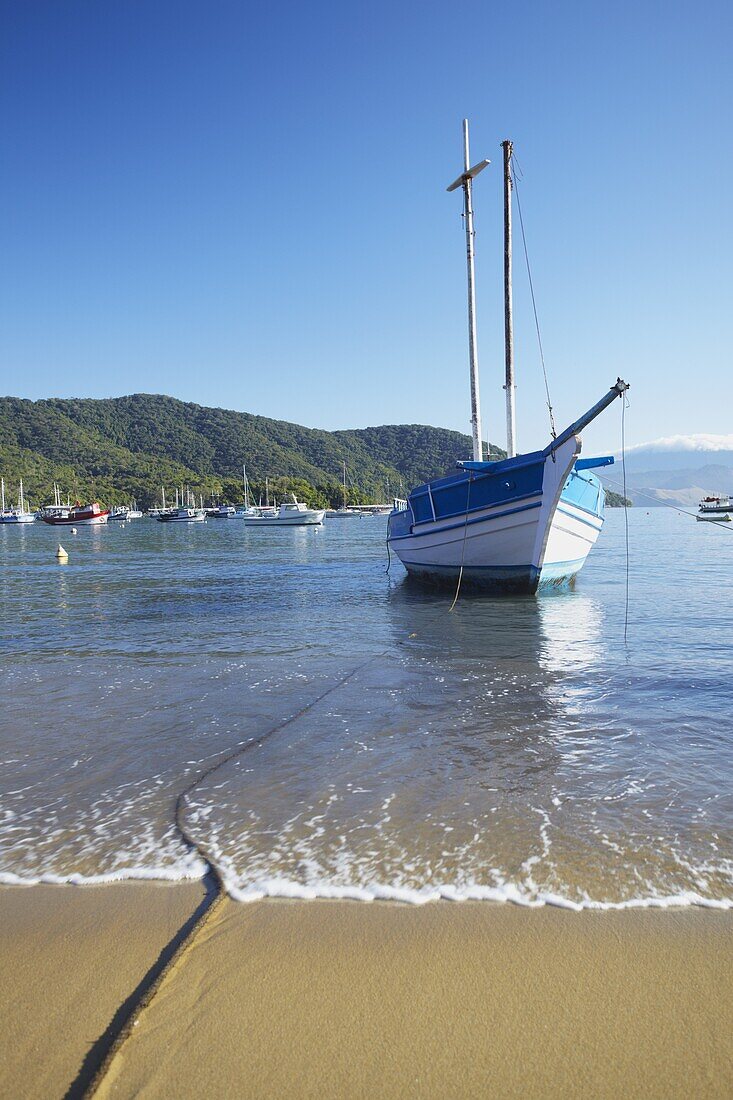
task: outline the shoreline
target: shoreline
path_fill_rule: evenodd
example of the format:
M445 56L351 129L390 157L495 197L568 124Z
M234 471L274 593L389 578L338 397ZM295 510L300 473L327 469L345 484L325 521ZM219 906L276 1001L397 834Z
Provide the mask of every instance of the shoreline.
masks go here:
M576 912L548 906L536 909L488 902L406 904L272 899L242 905L228 899L175 963L112 1064L98 1095L114 1097L187 1095L411 1096L588 1094L609 1096L731 1095L733 1079L733 912L698 907ZM0 1040L9 1096L63 1096L92 1048L161 951L202 901L202 884L123 884L78 888L39 886L0 888L0 950L5 971L15 975L0 995Z

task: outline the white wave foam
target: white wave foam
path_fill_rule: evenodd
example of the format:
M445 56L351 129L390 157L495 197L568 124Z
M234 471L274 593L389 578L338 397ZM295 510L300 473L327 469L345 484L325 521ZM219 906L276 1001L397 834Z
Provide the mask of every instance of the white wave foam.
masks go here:
M577 901L552 892L527 893L511 883L500 886L469 885L460 887L448 884L417 889L384 884L373 884L369 886L343 886L325 882L306 885L283 879L269 879L243 886L225 877L224 884L228 895L235 901L247 903L269 898L286 898L307 900L326 899L354 900L367 902L382 900L394 901L417 905L443 900L455 902L468 901L508 902L528 908L551 906L577 911L588 910L616 910L640 908L665 908L694 906L726 910L733 909L733 898L710 898L692 891L687 891L673 895L649 895L617 902L587 898Z
M312 900L392 901L413 905L422 905L442 900L456 903L466 901L485 901L507 903L533 909L551 906L578 912L585 910L619 910L652 908L697 907L724 910L733 909L733 898L711 898L694 891L685 891L677 894L640 896L618 902L589 898L578 901L553 892L530 893L510 883L497 886L474 884L459 886L451 884L419 888L376 883L368 886L334 884L325 881L309 884L304 884L281 878L266 879L243 886L225 874L223 879L226 892L234 902L249 903L269 898ZM0 872L0 885L24 887L38 885L53 885L94 886L136 881L184 882L201 880L208 869L202 860L192 860L182 867L131 867L94 875L42 873L35 875L19 875L12 872Z
M90 885L101 885L138 880L178 882L201 880L207 872L206 864L202 860L191 860L183 867L130 867L93 875L84 875L77 873L62 875L48 872L35 875L19 875L12 872L0 872L0 885L21 886L31 886L40 884L85 886Z

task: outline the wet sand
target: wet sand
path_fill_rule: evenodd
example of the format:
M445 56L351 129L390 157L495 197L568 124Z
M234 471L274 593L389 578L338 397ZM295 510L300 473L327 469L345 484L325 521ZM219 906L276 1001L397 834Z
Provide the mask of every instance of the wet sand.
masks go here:
M126 884L85 888L45 886L22 888L0 886L0 1096L17 1099L62 1097L77 1076L87 1055L110 1023L119 1008L204 896L199 883L190 885Z
M697 910L572 913L556 909L529 910L487 903L435 903L420 908L378 903L268 901L249 905L225 904L171 971L113 1064L98 1095L120 1097L214 1096L459 1097L474 1095L729 1096L733 1091L733 913ZM142 885L84 889L39 887L0 891L0 944L4 981L0 1014L4 1095L61 1097L88 1051L164 943L201 899L199 886L165 887Z

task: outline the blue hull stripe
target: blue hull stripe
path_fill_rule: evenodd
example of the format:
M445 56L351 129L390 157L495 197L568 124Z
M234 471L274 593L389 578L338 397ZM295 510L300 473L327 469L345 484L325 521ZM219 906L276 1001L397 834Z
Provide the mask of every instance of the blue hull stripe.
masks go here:
M429 534L441 534L448 531L459 529L478 523L485 522L541 507L542 501L540 500L514 508L477 517L456 523L434 528L429 531L416 531L406 535L390 535L388 541L396 541L401 539L422 537Z
M542 494L542 490L540 489L531 492L508 497L489 505L483 504L476 505L473 509L469 508L469 512L474 511L482 510L488 507L501 507L507 504L511 504L523 500L527 500ZM435 510L432 492L430 492L422 495L428 495L434 515L422 520L415 520L415 526L451 518L465 514L465 509L460 509L457 511L446 513L439 515L435 514ZM412 495L419 496L416 490ZM428 485L428 489L432 488Z
M509 576L516 574L521 575L528 574L533 571L537 572L537 568L530 565L496 566L476 565L464 566L464 573L470 573L475 572L503 574ZM427 565L421 562L415 562L407 560L403 560L404 567L413 566L427 571L442 570L452 570L457 575L460 570L460 566L447 564L431 564Z

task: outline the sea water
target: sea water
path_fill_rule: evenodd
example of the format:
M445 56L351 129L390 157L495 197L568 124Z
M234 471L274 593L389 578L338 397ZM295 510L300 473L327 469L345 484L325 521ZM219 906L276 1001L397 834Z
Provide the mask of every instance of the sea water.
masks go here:
M206 770L226 759L187 799L186 826L221 872L232 897L244 900L272 896L418 900L483 898L589 907L683 904L733 906L733 659L729 610L733 593L733 536L668 510L630 510L628 641L624 642L626 556L623 512L613 511L574 589L533 598L461 595L453 612L449 595L409 583L398 561L387 567L384 518L341 521L310 528L251 529L236 520L166 526L147 519L63 533L69 564L54 560L59 532L41 524L0 528L0 662L0 882L107 882L127 878L180 879L202 876L206 864L183 844L173 822L176 796Z

